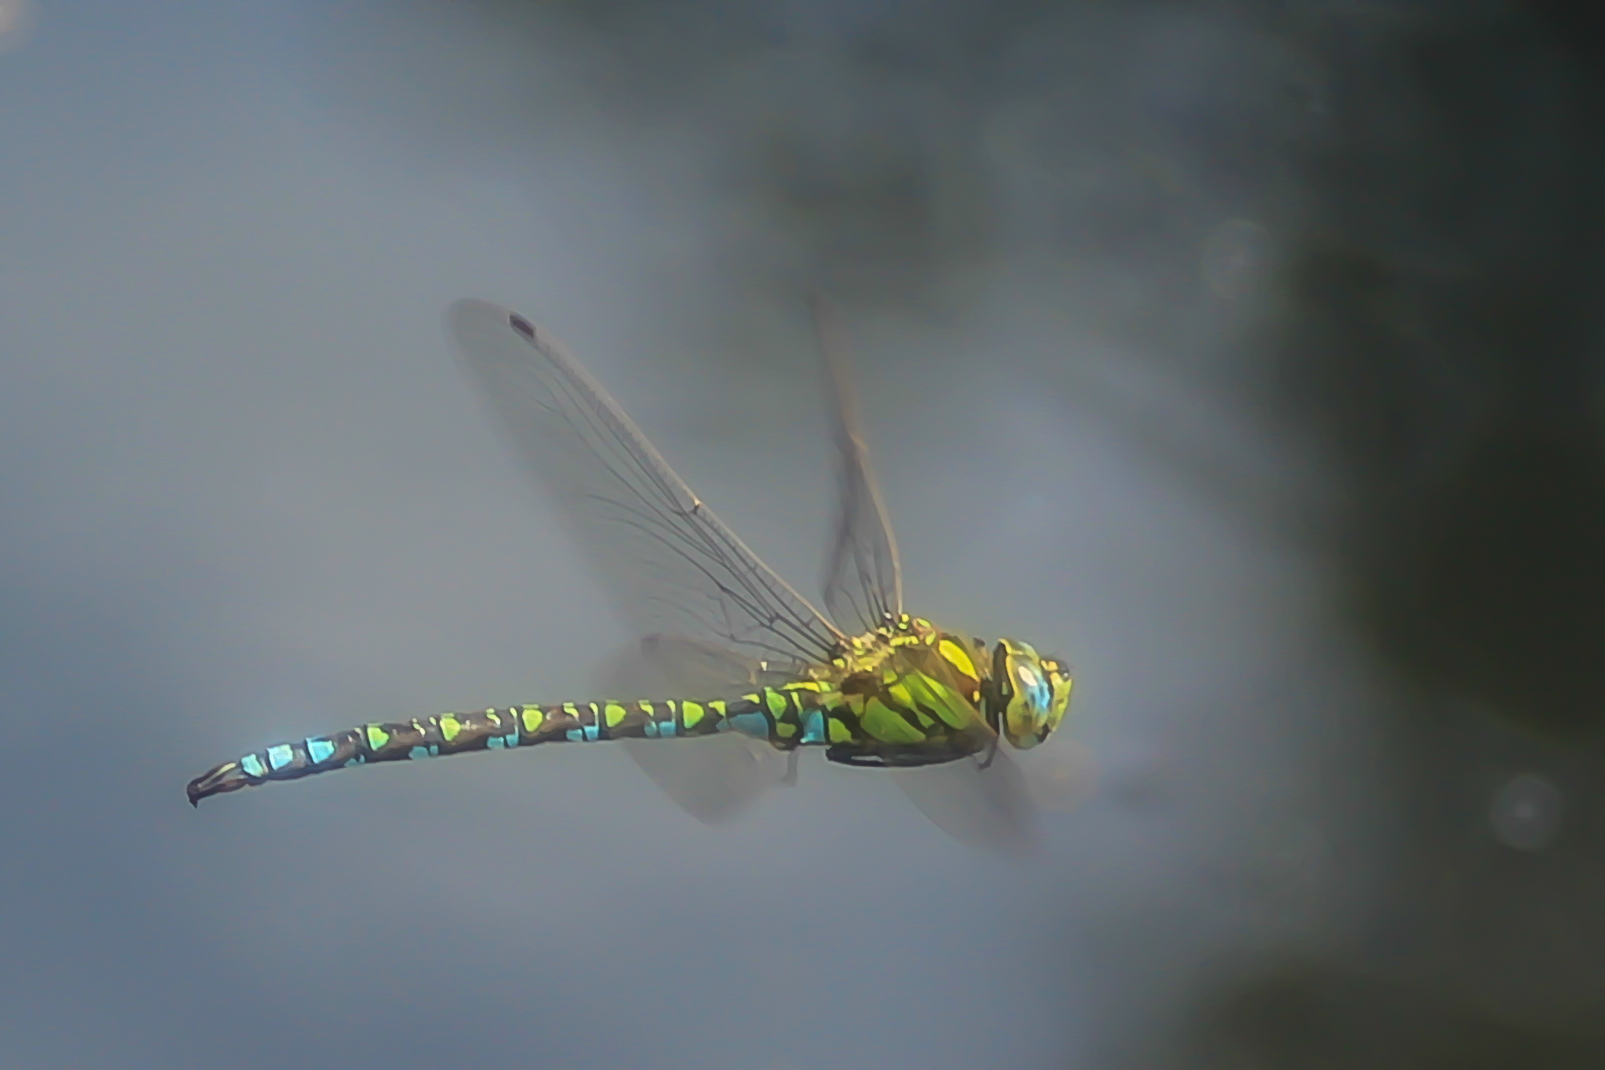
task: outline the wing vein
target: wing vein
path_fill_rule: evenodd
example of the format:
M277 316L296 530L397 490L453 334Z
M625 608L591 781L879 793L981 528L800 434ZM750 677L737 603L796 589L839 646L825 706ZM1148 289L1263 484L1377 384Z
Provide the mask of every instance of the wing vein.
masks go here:
M563 515L617 609L641 635L676 634L714 642L748 654L808 663L830 659L845 636L745 546L666 464L623 411L554 338L505 309L482 301L463 301L452 307L447 321L456 345L519 456L562 506Z

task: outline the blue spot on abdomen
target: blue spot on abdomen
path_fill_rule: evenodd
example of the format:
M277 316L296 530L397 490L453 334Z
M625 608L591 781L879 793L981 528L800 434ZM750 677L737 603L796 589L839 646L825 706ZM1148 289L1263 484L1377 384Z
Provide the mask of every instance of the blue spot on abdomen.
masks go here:
M737 731L751 737L763 740L767 740L769 736L769 723L766 717L760 713L753 712L730 715L727 719L728 723Z
M330 740L310 737L304 742L311 761L315 764L324 762L334 754L336 749L335 745Z
M277 771L291 764L294 757L293 748L287 744L280 744L269 748L267 752L268 763L272 770Z

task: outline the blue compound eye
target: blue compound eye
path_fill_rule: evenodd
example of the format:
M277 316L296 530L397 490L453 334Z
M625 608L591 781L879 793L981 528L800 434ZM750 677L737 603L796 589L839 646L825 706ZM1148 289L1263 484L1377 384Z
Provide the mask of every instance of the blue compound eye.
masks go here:
M1015 665L1015 673L1020 685L1021 695L1035 711L1046 711L1051 701L1051 690L1039 671L1034 665L1024 663Z

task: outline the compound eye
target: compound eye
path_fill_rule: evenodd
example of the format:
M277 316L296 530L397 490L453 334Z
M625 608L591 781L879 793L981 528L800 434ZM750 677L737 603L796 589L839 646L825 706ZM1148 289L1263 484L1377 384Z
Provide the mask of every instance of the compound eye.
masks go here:
M1020 685L1020 693L1035 710L1046 710L1051 700L1050 689L1041 674L1035 666L1027 663L1020 663L1015 666L1015 675Z

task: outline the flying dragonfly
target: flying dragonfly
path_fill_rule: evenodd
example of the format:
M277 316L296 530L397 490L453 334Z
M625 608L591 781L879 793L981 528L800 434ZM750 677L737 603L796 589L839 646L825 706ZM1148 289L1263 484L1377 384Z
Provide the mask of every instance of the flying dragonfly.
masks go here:
M188 783L189 801L357 765L548 744L618 740L675 802L706 821L734 812L774 781L794 782L799 749L818 748L839 765L886 769L926 815L960 839L1008 851L1029 844L1034 814L1024 779L999 742L1024 751L1045 741L1067 715L1073 683L1067 664L1015 639L984 642L904 612L900 556L869 461L834 313L817 296L810 301L831 394L839 492L834 538L827 552L822 613L755 555L672 470L608 393L553 336L516 312L482 300L459 301L447 311L448 332L511 442L562 510L601 582L641 640L641 654L678 697L507 706L364 725L275 745L223 763ZM764 775L763 755L785 756L784 776Z

